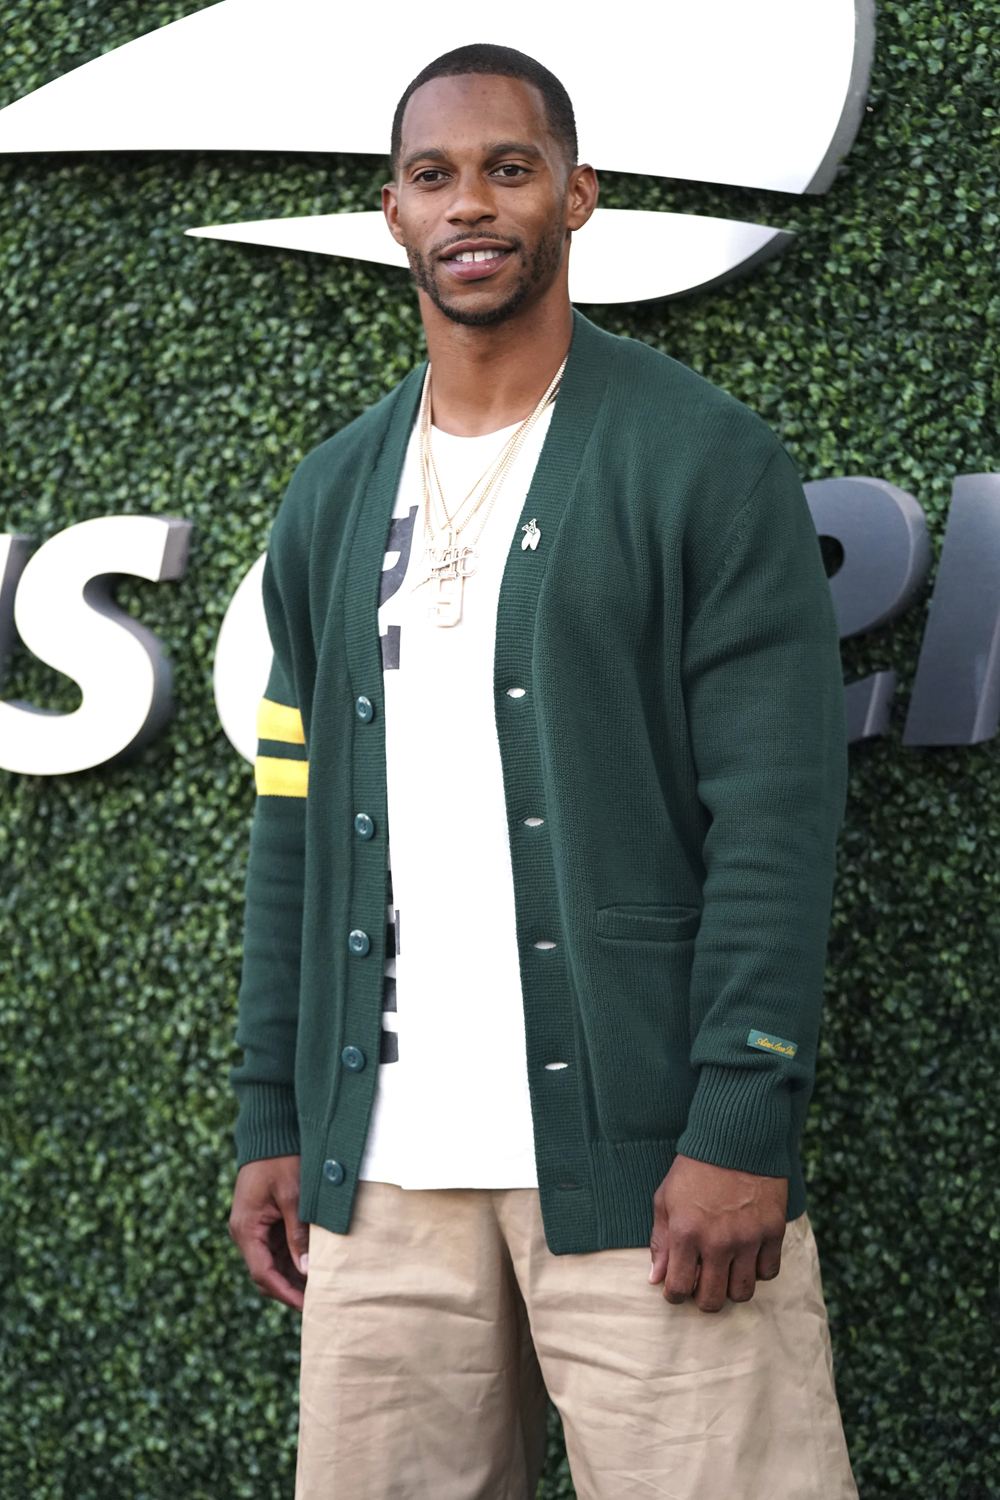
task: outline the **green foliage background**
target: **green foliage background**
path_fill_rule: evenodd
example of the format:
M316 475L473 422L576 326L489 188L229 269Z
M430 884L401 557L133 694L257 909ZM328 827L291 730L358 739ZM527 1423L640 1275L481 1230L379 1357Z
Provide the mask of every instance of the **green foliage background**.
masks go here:
M252 797L250 772L219 731L210 688L213 648L227 600L264 544L282 489L300 455L390 389L420 355L421 331L406 277L374 267L182 238L185 226L375 206L384 167L372 158L183 155L0 158L0 496L4 529L47 535L88 517L152 510L195 521L193 559L182 583L123 586L119 597L162 636L175 662L176 721L134 764L69 778L0 777L0 1486L6 1500L264 1500L293 1493L297 1325L293 1314L258 1300L224 1231L232 1180L230 1063L240 948L242 884ZM826 1030L806 1149L849 1440L863 1497L974 1500L1000 1496L1000 1162L998 1158L1000 795L999 746L924 753L900 748L901 708L890 736L855 750L833 928ZM754 407L776 428L809 479L847 473L883 476L917 495L939 540L954 474L1000 469L997 369L998 135L996 56L1000 1L884 0L869 114L835 188L819 200L608 175L604 203L745 217L798 230L792 250L744 284L674 304L588 310L602 325L662 347ZM103 51L201 6L128 0L0 0L0 103L6 103ZM904 706L922 630L924 607L845 650L848 677L895 666ZM75 687L21 654L10 662L3 694L66 709L79 700ZM543 1495L571 1494L555 1429Z

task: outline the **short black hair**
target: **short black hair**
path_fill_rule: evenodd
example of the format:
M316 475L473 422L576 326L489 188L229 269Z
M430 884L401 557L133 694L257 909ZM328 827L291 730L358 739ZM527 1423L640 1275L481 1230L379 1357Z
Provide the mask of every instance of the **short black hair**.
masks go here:
M543 98L548 124L552 133L565 147L571 164L577 164L578 146L575 117L572 103L564 86L548 69L534 59L513 48L495 44L480 43L463 46L444 54L427 65L408 85L396 106L391 132L391 164L394 174L398 167L403 116L411 95L425 83L437 78L470 75L501 76L519 79L536 87Z

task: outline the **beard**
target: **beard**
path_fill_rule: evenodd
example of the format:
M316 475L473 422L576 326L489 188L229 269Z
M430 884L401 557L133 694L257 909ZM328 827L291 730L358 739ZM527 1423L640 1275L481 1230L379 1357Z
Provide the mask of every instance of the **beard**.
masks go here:
M529 255L522 240L512 239L502 241L520 262L520 275L505 300L492 308L475 311L448 302L442 294L437 278L438 257L447 246L439 246L426 258L413 246L405 245L413 279L419 289L424 291L441 313L455 323L470 327L496 327L516 315L536 290L543 289L552 280L561 263L567 233L560 218L546 230ZM477 235L476 239L488 239L493 237ZM450 243L460 242L458 237Z

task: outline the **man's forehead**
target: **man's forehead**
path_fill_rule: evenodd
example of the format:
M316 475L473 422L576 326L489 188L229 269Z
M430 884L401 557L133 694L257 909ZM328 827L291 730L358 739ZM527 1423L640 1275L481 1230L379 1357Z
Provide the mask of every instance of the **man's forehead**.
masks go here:
M408 155L416 148L447 145L449 137L486 148L498 141L540 142L550 132L542 94L534 85L523 80L501 75L462 74L430 80L412 93L400 124L404 154Z

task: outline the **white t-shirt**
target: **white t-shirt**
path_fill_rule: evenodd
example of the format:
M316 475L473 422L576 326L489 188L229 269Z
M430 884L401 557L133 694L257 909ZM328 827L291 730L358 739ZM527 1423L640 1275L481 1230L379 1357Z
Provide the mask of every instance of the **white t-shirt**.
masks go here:
M465 582L461 623L444 629L427 619L434 585L414 588L427 574L417 427L411 436L395 505L382 578L378 619L383 653L391 884L389 945L384 984L382 1056L375 1103L360 1177L414 1189L537 1187L507 818L494 710L494 654L497 602L511 546L520 550L520 516L552 414L551 406L532 432L501 487L479 541L475 574ZM452 509L471 489L514 431L513 427L481 437L461 438L433 429L433 452L443 494Z

